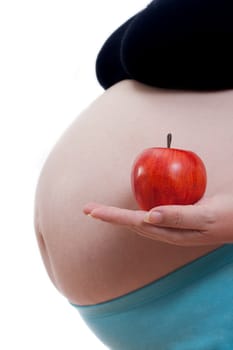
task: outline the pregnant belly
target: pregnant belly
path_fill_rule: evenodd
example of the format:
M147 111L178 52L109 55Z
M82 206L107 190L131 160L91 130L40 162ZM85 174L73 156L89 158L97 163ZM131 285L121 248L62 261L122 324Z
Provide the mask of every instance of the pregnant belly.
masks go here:
M166 132L172 130L175 137L176 146L191 149L202 157L207 167L207 172L211 175L208 179L207 195L215 194L220 178L226 184L232 172L231 165L223 157L223 149L230 149L232 124L222 132L215 120L211 131L210 121L201 122L203 111L214 102L211 112L218 114L216 104L217 94L211 98L207 93L206 101L201 94L166 93L147 88L141 85L126 81L113 87L96 100L71 126L60 139L49 156L42 171L37 189L36 200L36 209L37 233L43 257L50 276L57 288L73 303L82 305L99 303L125 294L157 279L216 248L215 246L193 247L181 247L165 244L141 237L123 227L119 227L96 221L84 215L82 209L87 202L94 201L109 205L114 205L135 210L136 204L130 189L129 176L133 159L142 149L152 146L164 146ZM218 135L218 140L222 140L220 152L218 145L212 145L211 134ZM189 106L193 100L193 109ZM223 112L220 103L221 116ZM210 132L206 135L207 128ZM229 158L226 151L225 157Z

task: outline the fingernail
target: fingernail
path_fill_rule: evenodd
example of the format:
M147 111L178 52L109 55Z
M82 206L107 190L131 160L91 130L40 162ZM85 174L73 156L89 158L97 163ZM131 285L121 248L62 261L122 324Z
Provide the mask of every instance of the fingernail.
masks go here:
M92 212L86 215L89 217L97 220L100 218L96 217L95 216Z
M161 222L162 220L162 213L158 211L152 211L150 212L149 212L145 215L144 220L146 222L152 224L156 224Z
M95 219L94 215L93 215L90 213L86 215L89 217Z

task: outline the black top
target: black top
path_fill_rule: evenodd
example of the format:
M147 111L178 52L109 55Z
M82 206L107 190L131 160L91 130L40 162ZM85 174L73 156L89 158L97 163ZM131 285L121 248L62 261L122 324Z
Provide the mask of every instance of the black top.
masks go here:
M220 90L233 88L233 55L232 51L233 41L233 0L154 0L143 10L132 17L117 29L105 42L98 55L96 63L97 78L104 89L108 88L119 81L126 79L133 79L152 86L163 88L193 90Z

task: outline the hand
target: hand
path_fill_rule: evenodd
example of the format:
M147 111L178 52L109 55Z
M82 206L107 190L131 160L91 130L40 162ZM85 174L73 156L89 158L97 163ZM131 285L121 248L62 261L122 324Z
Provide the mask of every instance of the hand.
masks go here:
M124 226L138 234L148 238L176 245L183 246L216 245L216 244L233 243L233 195L217 195L211 198L206 198L193 205L178 205L160 206L152 209L148 212L140 210L131 210L102 205L97 203L89 203L84 208L84 213L92 217L112 224Z

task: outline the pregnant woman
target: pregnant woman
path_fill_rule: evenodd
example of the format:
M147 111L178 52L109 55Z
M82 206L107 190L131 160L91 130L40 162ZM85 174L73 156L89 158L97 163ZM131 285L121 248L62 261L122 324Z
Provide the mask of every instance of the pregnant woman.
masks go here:
M54 285L80 313L84 320L105 345L114 350L224 350L233 348L233 160L232 141L233 119L233 78L226 37L233 36L233 31L227 20L233 12L229 1L222 1L220 10L216 1L161 1L152 1L149 6L124 24L106 41L97 59L97 76L105 91L73 123L60 138L50 154L42 170L38 183L35 202L35 229L44 264ZM170 131L173 135L173 147L191 150L199 155L205 164L208 177L206 193L201 201L191 206L165 206L152 209L149 213L138 209L130 187L131 167L136 155L147 147L166 147L166 136Z

